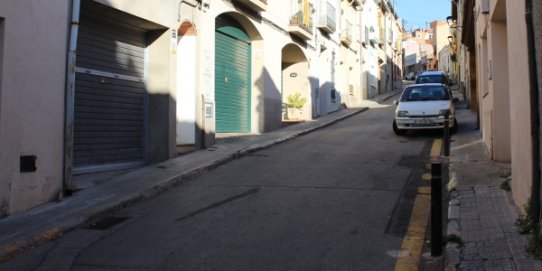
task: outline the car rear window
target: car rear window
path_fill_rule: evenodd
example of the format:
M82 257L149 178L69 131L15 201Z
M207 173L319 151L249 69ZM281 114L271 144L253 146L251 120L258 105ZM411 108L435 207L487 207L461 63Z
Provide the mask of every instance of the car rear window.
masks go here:
M446 84L448 83L445 76L441 75L421 75L416 78L416 84L433 83L437 83Z
M440 86L413 86L405 89L401 97L401 102L424 101L449 100L450 100L450 96L444 87Z

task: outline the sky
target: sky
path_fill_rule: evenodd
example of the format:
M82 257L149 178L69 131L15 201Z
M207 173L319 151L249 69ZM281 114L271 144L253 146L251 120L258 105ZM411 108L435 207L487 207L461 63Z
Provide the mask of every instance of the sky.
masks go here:
M418 28L428 28L428 23L437 20L441 20L445 21L447 16L451 16L451 0L389 0L393 4L398 15L403 21L405 29L409 31Z

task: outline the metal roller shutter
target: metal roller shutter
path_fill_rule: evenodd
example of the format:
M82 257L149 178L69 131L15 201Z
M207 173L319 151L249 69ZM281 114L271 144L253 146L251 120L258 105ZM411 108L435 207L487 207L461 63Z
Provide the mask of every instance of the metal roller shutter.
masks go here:
M216 131L219 133L245 133L250 132L250 109L251 105L250 100L250 70L251 44L248 36L235 22L226 20L217 20L217 30L215 34L215 90L216 112Z
M145 34L143 30L130 27L126 24L122 24L122 20L106 19L112 17L102 16L104 12L92 12L92 9L82 9L77 48L77 69L75 89L74 126L74 172L95 171L110 169L131 167L142 165L144 160L145 89L144 83L145 63Z

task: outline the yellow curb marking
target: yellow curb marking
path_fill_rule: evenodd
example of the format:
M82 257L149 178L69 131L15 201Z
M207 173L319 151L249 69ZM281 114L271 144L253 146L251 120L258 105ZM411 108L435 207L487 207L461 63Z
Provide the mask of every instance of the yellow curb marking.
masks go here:
M407 253L401 253L396 263L395 270L398 271L417 271L419 266L424 243L425 235L430 213L431 199L431 187L419 187L412 211L407 231L403 239L402 247L402 251ZM442 139L436 139L433 143L430 154L431 159L439 157L441 152ZM422 179L429 181L431 180L431 173L426 173L422 175ZM425 164L426 169L430 169L430 164Z
M3 263L18 256L22 254L26 251L30 250L51 240L58 238L62 233L61 229L55 227L42 232L35 236L31 240L23 241L19 241L8 245L4 247L0 248L0 263Z
M441 153L442 139L435 139L432 146L430 156L430 158L435 158L439 157Z
M422 175L422 180L426 181L430 181L431 179L431 173L425 173L423 174Z
M431 195L430 194L430 187L420 187L418 190L407 231L402 242L402 250L409 252L405 253L397 260L395 268L396 271L414 271L418 270L422 251L424 244L425 233L428 221L430 210Z

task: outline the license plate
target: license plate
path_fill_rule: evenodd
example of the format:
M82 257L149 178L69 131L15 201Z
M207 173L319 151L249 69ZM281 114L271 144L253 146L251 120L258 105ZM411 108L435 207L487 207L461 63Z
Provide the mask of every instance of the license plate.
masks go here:
M423 125L432 124L434 123L433 120L427 119L418 119L420 120L415 120L415 124L421 124Z

